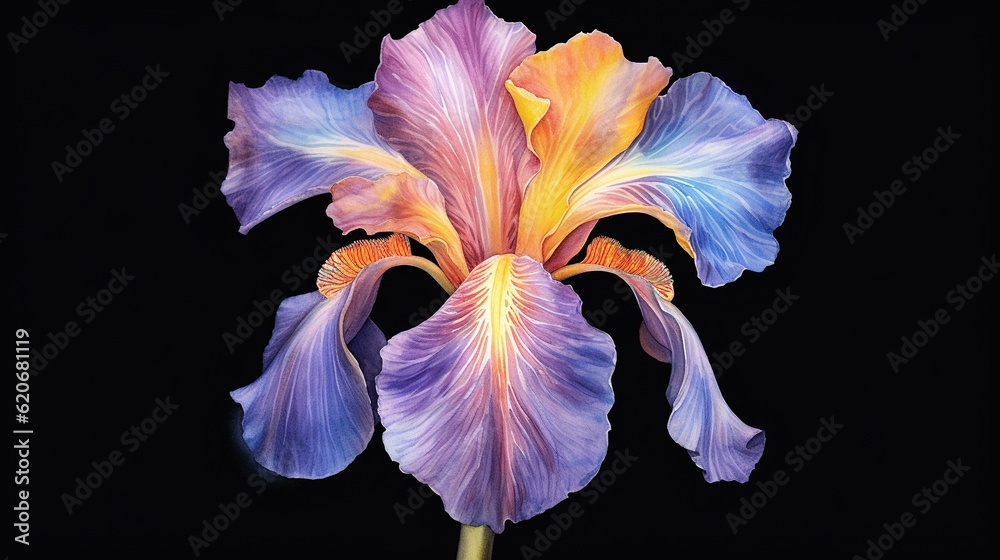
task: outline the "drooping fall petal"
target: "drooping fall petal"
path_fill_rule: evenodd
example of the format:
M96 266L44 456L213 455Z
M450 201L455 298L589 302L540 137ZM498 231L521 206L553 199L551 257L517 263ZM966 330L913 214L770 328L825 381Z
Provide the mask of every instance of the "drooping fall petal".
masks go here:
M626 61L620 45L606 34L594 32L575 36L567 42L526 58L511 74L506 86L514 99L524 124L531 149L540 159L540 169L526 190L520 217L517 253L528 255L543 262L551 257L558 245L547 240L560 224L572 191L629 146L641 131L648 107L669 81L671 71L653 57L646 64Z
M692 325L670 301L674 295L671 276L664 265L652 256L641 251L623 249L617 241L599 236L592 241L582 262L572 266L574 271L601 271L616 274L628 283L637 297L644 320L640 330L640 341L648 353L656 359L673 364L666 396L672 408L667 431L673 439L688 451L696 465L703 469L706 481L731 480L745 482L762 454L765 440L764 432L746 425L732 411L723 398L706 353Z
M555 281L532 258L509 255L495 256L477 266L437 313L419 326L393 337L382 351L383 371L376 380L386 449L403 471L414 475L440 495L450 516L467 525L488 525L494 532L501 533L505 520L521 521L548 509L589 482L597 472L607 449L608 413L614 399L610 383L616 354L609 336L586 323L581 314L581 302L571 288Z
M521 60L534 52L534 35L519 23L508 23L494 16L481 0L460 0L457 5L441 10L416 30L397 41L388 37L383 41L380 65L375 76L377 87L369 101L378 133L436 184L446 200L447 212L462 241L464 253L470 269L490 255L513 251L521 196L534 161L526 146L523 129L510 97L504 90L504 81Z
M382 240L356 242L335 252L325 264L318 282L319 291L288 298L279 305L272 337L264 353L264 372L256 381L230 393L244 408L243 435L255 459L265 467L283 476L312 479L326 477L341 471L366 447L373 433L374 419L368 385L381 367L379 352L386 342L383 334L368 318L383 273L390 267L410 263L412 259L405 236L398 235Z
M792 197L784 183L790 172L789 155L798 134L795 128L780 119L765 120L748 102L718 79L702 72L676 81L650 108L645 127L635 143L571 195L568 211L553 239L563 240L579 226L610 215L631 212L649 213L674 230L679 244L695 258L699 277L705 285L718 286L734 280L746 269L758 271L773 263L779 247L772 233L781 224ZM563 250L574 254L583 245L577 240L567 240L576 247Z
M249 88L241 84L230 83L229 118L236 123L234 129L225 136L225 142L230 151L229 170L221 190L236 213L243 233L276 212L303 199L326 192L334 182L349 176L359 176L375 180L383 174L407 172L420 177L418 172L375 134L372 114L366 103L375 84L369 83L352 90L344 90L331 85L326 75L318 71L307 71L297 81L275 75L260 88Z
M430 249L436 260L453 284L459 284L468 273L459 238L446 213L444 200L436 185L425 177L416 178L404 173L393 175L386 175L375 181L353 176L334 184L330 189L333 199L327 210L335 225L346 233L360 227L370 234L385 232L403 233L413 237Z
M232 397L244 407L243 435L256 460L268 469L287 477L317 479L340 472L366 447L372 436L374 425L372 409L363 374L350 355L349 344L341 337L339 316L343 310L344 299L325 299L317 291L286 299L279 308L274 332L266 353L264 374L253 383L232 392ZM369 321L362 330L374 345L385 344L381 332Z

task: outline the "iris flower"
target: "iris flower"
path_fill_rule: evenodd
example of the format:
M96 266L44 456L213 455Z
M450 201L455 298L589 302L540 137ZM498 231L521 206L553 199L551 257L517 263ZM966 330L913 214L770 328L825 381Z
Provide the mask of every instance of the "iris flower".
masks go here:
M797 131L784 121L764 118L720 80L703 72L677 80L661 95L672 75L655 57L641 64L625 60L620 44L602 32L583 33L540 53L528 28L496 17L480 0L459 0L401 39L384 38L375 80L350 91L333 86L321 71L307 71L297 81L276 76L257 89L231 83L228 114L236 126L226 137L231 163L222 190L246 231L283 208L315 194L333 194L327 213L337 228L390 236L357 241L334 252L319 271L318 291L288 298L280 306L259 379L231 394L243 406L243 436L258 463L286 477L317 479L338 473L365 449L381 421L385 450L399 466L439 494L448 513L460 523L501 532L507 520L515 522L540 514L595 477L607 452L616 350L611 338L584 320L579 296L562 280L580 273L603 272L619 276L633 289L642 312L641 345L652 357L672 365L666 399L672 410L666 430L711 481L745 481L763 452L764 433L743 423L725 403L694 327L673 303L673 281L662 261L603 236L587 241L598 219L627 212L650 214L673 231L680 246L695 259L699 280L716 287L773 263L779 247L773 236L791 201L785 182ZM369 317L384 272L399 265L424 269L452 295L428 320L388 340ZM428 247L433 260L411 254L411 239ZM569 264L586 247L585 258Z

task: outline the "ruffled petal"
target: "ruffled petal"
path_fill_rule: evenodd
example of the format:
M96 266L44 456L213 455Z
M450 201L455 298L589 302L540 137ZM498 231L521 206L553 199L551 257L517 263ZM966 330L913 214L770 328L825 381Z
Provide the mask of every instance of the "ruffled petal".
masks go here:
M569 210L554 239L563 239L582 224L610 215L628 212L648 213L673 229L680 245L695 258L699 277L705 285L718 286L738 278L745 269L760 271L774 262L779 246L772 233L782 222L792 199L784 181L790 174L789 156L796 139L797 129L778 119L765 120L743 96L736 94L720 80L702 72L679 80L651 106L642 134L631 147L571 195Z
M616 356L611 337L587 324L581 314L581 302L571 288L553 280L540 264L524 256L500 255L481 263L435 315L420 325L392 338L382 352L383 370L376 381L386 449L403 471L414 475L440 495L450 516L467 525L488 525L496 533L502 532L505 520L521 521L548 509L589 482L597 472L607 451L608 413L614 400L610 382Z
M594 32L575 36L567 42L527 58L511 74L507 87L514 99L524 124L531 149L540 159L540 169L527 189L521 211L517 253L543 260L549 259L559 245L546 240L560 224L572 191L629 146L641 131L648 107L669 81L671 71L653 57L646 64L626 61L620 45L606 34Z
M353 90L345 90L332 86L324 72L307 71L297 80L276 76L259 88L248 88L241 84L230 83L228 117L236 123L234 129L226 135L225 142L230 151L229 170L221 190L240 221L242 233L284 208L303 199L326 192L333 183L351 175L374 179L384 174L406 172L420 177L418 172L375 134L372 113L365 103L375 86L371 82Z
M510 252L514 249L518 211L525 182L533 169L522 126L509 95L504 90L504 81L521 60L534 52L534 35L519 23L508 23L494 16L481 0L460 0L458 4L439 11L428 21L399 41L387 37L382 44L381 62L375 77L377 88L368 103L376 115L376 129L382 137L438 185L445 199L448 213L464 245L464 254L470 269L490 255Z
M264 373L253 383L231 392L232 398L244 407L243 435L255 459L266 468L287 477L314 479L329 476L342 470L365 449L373 434L375 420L368 386L381 368L380 350L386 343L384 335L368 318L383 273L392 266L411 264L412 258L405 237L400 235L383 240L358 242L336 251L325 264L318 281L319 291L288 298L279 306L271 339L264 352Z
M468 274L460 240L446 213L444 200L437 186L427 178L415 178L407 174L386 175L375 181L357 177L351 177L338 182L330 190L334 199L326 211L336 226L346 233L359 227L369 234L388 232L404 233L416 239L431 250L439 264L453 284L459 284Z
M598 237L588 246L586 258L580 263L572 266L575 272L600 271L616 274L630 285L637 297L645 321L640 329L640 340L644 348L653 358L673 364L666 396L672 408L667 431L673 439L688 451L696 465L701 468L707 481L730 480L746 482L750 473L762 455L765 441L765 432L744 424L732 411L723 398L706 353L692 325L670 301L674 296L672 279L666 267L652 256L641 251L624 249L613 239Z

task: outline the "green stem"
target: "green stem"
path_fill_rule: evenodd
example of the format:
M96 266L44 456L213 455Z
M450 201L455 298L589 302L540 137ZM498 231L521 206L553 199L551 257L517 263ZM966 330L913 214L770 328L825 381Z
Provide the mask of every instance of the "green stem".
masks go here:
M471 526L463 524L461 528L457 556L457 560L490 560L492 557L492 549L494 537L493 531L487 526Z

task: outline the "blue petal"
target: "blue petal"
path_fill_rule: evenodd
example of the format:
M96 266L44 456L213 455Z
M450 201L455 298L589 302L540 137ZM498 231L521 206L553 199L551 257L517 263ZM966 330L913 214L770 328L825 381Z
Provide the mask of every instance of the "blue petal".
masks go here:
M703 347L691 324L670 301L674 294L672 277L662 262L641 251L624 249L619 243L609 238L600 237L592 241L582 262L578 264L585 271L609 272L620 276L633 289L644 319L640 332L640 340L644 349L654 358L673 365L666 395L672 409L668 424L668 432L674 440L688 451L696 464L705 471L707 481L730 480L745 482L763 452L764 433L743 423L732 411L724 400Z
M378 403L375 379L382 369L382 359L380 353L382 349L387 343L387 339L380 329L370 320L366 320L364 324L348 345L348 350L357 360L360 368L364 375L368 394L370 401L375 424L379 424L380 420L377 409Z
M287 477L314 479L329 476L342 470L365 449L373 434L375 424L365 377L374 377L380 364L378 353L386 338L368 319L348 343L344 338L343 311L349 300L349 289L328 300L316 292L288 298L279 305L274 332L264 354L265 371L255 382L230 393L244 408L244 437L257 461L272 471Z
M659 299L655 307L649 305L645 298L639 298L645 321L641 329L641 343L652 357L672 364L671 378L665 394L673 410L668 421L668 432L674 440L688 451L696 465L705 471L704 476L708 482L723 480L745 482L763 453L765 441L765 432L742 423L725 402L704 349L693 327L673 303Z
M241 84L230 83L229 118L236 123L234 129L225 136L225 142L230 151L229 170L221 190L237 214L243 233L276 212L303 199L326 192L335 182L350 176L359 176L373 180L387 173L409 172L415 176L421 175L394 150L379 139L374 130L374 118L366 102L374 87L373 81L353 90L344 90L331 85L326 75L318 71L307 71L297 80L275 76L261 88L248 88Z
M733 281L746 269L758 271L773 263L779 247L772 233L781 224L792 198L784 182L790 173L789 155L797 137L797 130L782 120L763 118L746 99L709 74L701 73L676 81L651 107L642 133L631 146L575 193L569 214L560 229L565 232L594 219L626 211L650 213L675 230L678 241L695 259L699 277L705 285L716 286Z

